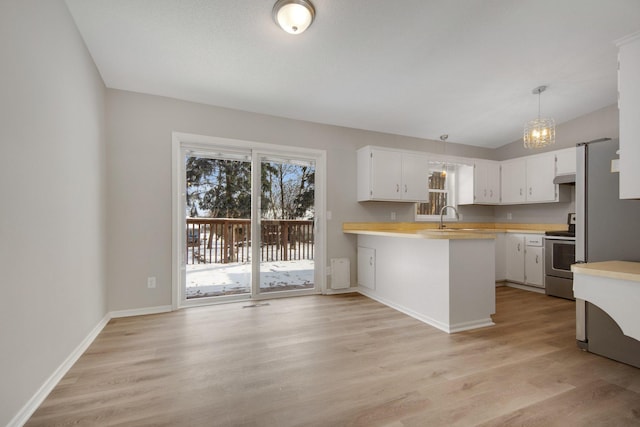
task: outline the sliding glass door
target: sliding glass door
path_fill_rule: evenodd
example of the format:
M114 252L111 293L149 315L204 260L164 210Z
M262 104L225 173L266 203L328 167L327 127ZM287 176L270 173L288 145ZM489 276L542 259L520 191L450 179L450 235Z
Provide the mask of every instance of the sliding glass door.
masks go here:
M179 180L182 220L177 219L178 239L181 249L178 253L180 274L178 278L180 290L176 294L183 305L231 300L307 294L320 292L316 262L320 250L318 231L317 210L319 195L317 180L318 155L305 156L294 150L293 154L261 148L241 150L216 146L180 144L180 161L181 175Z
M315 199L315 161L311 159L299 159L276 156L260 155L261 186L260 197L260 232L259 263L259 284L257 292L264 294L277 292L311 290L315 288L315 268L314 263L315 243L314 239Z
M249 156L218 153L197 153L187 152L184 159L186 188L185 207L186 218L185 249L185 284L184 295L186 299L246 295L251 294L251 162Z

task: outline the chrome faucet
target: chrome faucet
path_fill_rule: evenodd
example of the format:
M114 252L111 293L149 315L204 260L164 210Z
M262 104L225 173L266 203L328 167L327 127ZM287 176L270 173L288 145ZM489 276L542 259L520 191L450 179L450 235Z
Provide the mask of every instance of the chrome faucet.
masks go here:
M457 220L459 220L459 214L455 206L451 205L446 205L442 207L440 211L440 218L439 229L443 229L444 228L443 219L444 212L446 211L446 208L451 208L454 210L456 217Z

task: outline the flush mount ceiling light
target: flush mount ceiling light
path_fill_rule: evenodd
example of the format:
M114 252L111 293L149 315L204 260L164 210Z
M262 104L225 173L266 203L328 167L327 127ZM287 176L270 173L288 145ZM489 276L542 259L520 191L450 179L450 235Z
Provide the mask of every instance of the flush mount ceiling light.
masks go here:
M285 31L291 34L299 34L303 32L310 26L314 19L315 15L315 9L309 0L278 0L275 4L273 10L273 17L276 23Z
M532 93L538 95L538 118L527 122L524 128L524 135L523 139L524 143L524 147L530 149L541 148L555 143L555 121L550 118L540 118L540 94L545 91L547 87L543 85L532 90Z

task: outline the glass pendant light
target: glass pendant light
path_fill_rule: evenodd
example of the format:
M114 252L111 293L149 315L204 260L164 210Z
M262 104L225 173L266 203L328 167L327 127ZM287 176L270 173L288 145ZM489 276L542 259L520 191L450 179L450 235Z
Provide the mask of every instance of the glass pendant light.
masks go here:
M538 118L530 121L525 124L523 142L524 140L524 147L530 149L541 148L555 143L555 121L550 118L541 118L540 113L540 94L546 90L547 86L543 85L533 89L532 93L538 95Z

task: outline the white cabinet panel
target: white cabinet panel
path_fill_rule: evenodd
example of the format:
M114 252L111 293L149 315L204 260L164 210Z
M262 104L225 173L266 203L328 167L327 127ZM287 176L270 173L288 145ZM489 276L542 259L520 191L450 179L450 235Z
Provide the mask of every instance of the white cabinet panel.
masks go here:
M457 177L459 187L458 204L500 204L500 162L475 160L473 167L464 165L458 167Z
M496 204L500 203L501 197L501 175L500 164L497 162L489 162L485 164L486 172L485 179L485 183L487 191L487 202L492 204Z
M618 75L619 101L619 115L620 159L619 165L620 173L619 179L620 185L619 189L620 199L640 199L640 170L639 166L640 152L640 97L640 31L619 42L619 70Z
M543 253L543 247L530 246L526 246L525 251L525 284L533 286L542 287L544 282Z
M506 241L507 260L506 271L506 277L508 281L512 281L520 283L524 283L525 277L524 273L525 261L525 236L518 234L507 234Z
M544 287L544 276L543 236L535 234L525 234L507 233L506 241L507 277L508 281L539 287Z
M553 182L555 175L555 157L552 153L526 158L526 180L527 184L526 193L526 198L527 202L549 202L556 201L556 191L557 187Z
M428 200L428 188L427 184L428 176L428 156L411 153L402 153L402 193L401 198L406 201L424 201Z
M561 175L576 174L577 155L575 146L571 148L554 151L556 158L556 176Z
M375 249L361 246L358 246L357 251L357 282L358 286L363 286L370 289L375 289Z
M519 203L524 203L526 200L525 192L526 184L526 161L523 159L516 159L502 162L501 183L502 199L502 203L506 204Z
M370 193L373 199L399 200L401 197L402 165L402 156L399 152L371 149L371 171L370 175L371 183Z
M496 233L495 248L495 257L496 261L495 270L495 278L496 282L500 282L506 280L506 233L500 232Z
M456 180L457 178L457 201L458 205L470 205L475 203L475 167L472 165L460 165L457 169Z

